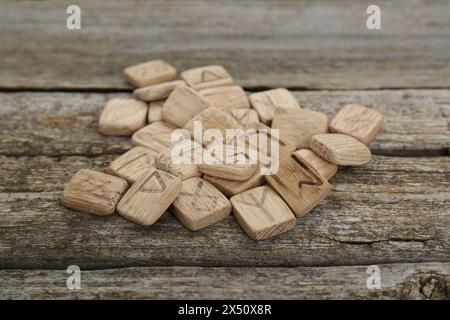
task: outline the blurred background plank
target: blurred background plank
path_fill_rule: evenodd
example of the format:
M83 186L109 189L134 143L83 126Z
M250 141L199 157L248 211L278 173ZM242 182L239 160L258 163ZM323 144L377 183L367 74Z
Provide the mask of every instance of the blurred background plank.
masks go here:
M128 65L156 58L166 59L180 70L207 64L223 64L241 85L248 87L279 87L325 89L430 88L450 88L450 7L448 1L397 0L393 1L381 0L376 3L381 7L382 30L370 31L366 26L368 3L356 0L286 1L217 1L183 0L161 1L122 1L81 0L76 3L81 6L82 30L70 30L66 28L66 8L70 3L66 1L0 1L1 44L0 49L0 88L113 89L129 88L121 75L122 69Z

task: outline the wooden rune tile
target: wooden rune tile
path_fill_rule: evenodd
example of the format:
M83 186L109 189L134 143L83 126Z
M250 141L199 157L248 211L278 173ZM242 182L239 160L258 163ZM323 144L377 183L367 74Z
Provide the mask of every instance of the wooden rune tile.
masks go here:
M329 194L331 188L327 180L309 164L294 156L283 154L280 158L278 174L264 176L266 181L276 190L289 206L297 217L304 215L312 209Z
M250 159L249 155L243 150L240 152L230 145L218 144L213 143L206 148L205 153L211 154L211 159L215 162L204 162L198 165L201 172L209 176L238 181L244 181L249 179L255 172L259 166L256 159ZM219 150L219 154L215 153ZM226 161L228 157L230 161Z
M223 86L232 84L233 80L229 73L220 65L211 65L202 67L190 69L185 71L180 74L181 79L183 80L191 87L198 90L213 87Z
M244 181L238 181L225 179L214 177L204 174L202 177L210 182L227 197L231 197L235 195L250 189L263 185L265 182L264 176L261 173L259 167L250 178Z
M222 137L226 137L226 129L240 129L243 127L227 112L213 107L209 107L198 114L193 118L187 122L184 128L188 130L191 134L194 139L196 138L195 133L194 126L196 121L201 122L202 126L202 131L201 133L203 142L203 146L206 146L215 140L213 138L209 139L203 137L206 130L211 129L215 129L219 130L222 135Z
M200 177L202 174L198 166L195 162L196 152L199 157L203 157L203 150L202 146L194 141L183 141L182 144L189 144L184 146L176 144L184 151L190 150L190 156L186 156L186 159L182 159L183 154L176 154L176 150L171 148L160 154L155 160L155 164L156 168L160 170L181 178L181 180L185 180L194 177ZM174 155L177 159L173 160ZM184 160L182 161L174 161L176 160Z
M181 179L156 169L152 169L138 179L130 188L122 198L117 206L118 213L124 217L140 225L147 226L154 224L167 209L178 195L182 187Z
M149 170L154 167L154 161L159 155L158 153L149 149L140 146L136 146L110 163L106 170L107 173L126 179L128 183L133 184L141 175L145 173Z
M279 195L270 187L266 185L237 194L230 199L233 207L233 215L244 230L252 239L259 240L266 239L292 229L296 223L295 217L291 210Z
M106 103L104 108L99 118L98 127L99 132L105 135L131 135L145 125L148 107L146 103L132 99L109 99Z
M221 220L230 214L231 210L231 205L228 199L208 181L197 177L194 177L183 181L182 189L170 208L170 211L174 213L178 220L189 229L193 231L199 230L215 223Z
M349 135L357 139L367 145L373 140L382 127L383 121L383 116L380 112L358 104L348 104L342 108L330 123L330 131Z
M181 128L191 119L196 115L209 106L208 102L195 90L186 86L179 86L169 96L163 106L162 113L163 122L164 121Z
M270 125L274 115L276 108L287 108L296 110L301 108L300 107L295 97L286 89L282 88L265 91L251 94L249 97L251 104L258 114L260 121L268 125Z
M125 77L129 83L136 87L142 87L175 79L177 72L175 68L166 62L162 60L153 60L146 62L142 63L128 67L123 71Z
M328 180L335 175L338 169L338 166L322 159L322 158L312 151L308 149L301 149L296 151L295 151L293 155L302 161L306 162L309 164L324 177Z
M173 146L174 142L171 141L171 136L173 131L177 128L167 123L161 122L155 122L148 125L138 131L132 136L132 140L133 144L145 147L153 151L162 152Z
M149 105L148 113L148 117L147 119L148 123L159 122L157 121L162 121L162 108L165 102L165 100L160 100L158 101L150 102Z
M250 108L237 108L239 109L234 109L230 111L231 115L243 126L246 126L252 123L258 123L259 121L258 115L255 110L254 110Z
M156 101L167 98L175 88L181 85L185 85L185 82L180 80L175 80L173 81L165 82L148 86L142 87L134 90L133 95L136 99L149 102Z
M123 179L106 174L90 170L82 169L76 173L66 185L64 191L61 203L68 208L87 213L102 216L112 214L115 210L117 204L122 196L128 188L127 182Z
M328 129L328 120L326 114L304 109L288 109L280 108L275 111L275 114L272 123L272 128L276 128L280 130L280 137L285 141L287 141L296 146L296 148L305 148L309 147L311 138L313 135L321 133L327 133Z
M337 165L362 165L371 161L371 151L367 146L358 140L350 136L342 134L319 134L313 136L311 140L311 149L322 158L327 161Z
M208 102L210 106L226 110L231 110L239 108L250 108L250 103L246 94L242 87L235 85L230 86L214 87L199 90L199 92Z

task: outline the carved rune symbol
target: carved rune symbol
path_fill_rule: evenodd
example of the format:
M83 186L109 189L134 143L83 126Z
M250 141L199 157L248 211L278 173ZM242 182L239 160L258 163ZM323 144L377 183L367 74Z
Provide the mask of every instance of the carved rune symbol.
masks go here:
M313 187L319 187L319 189L322 185L322 182L303 164L297 157L293 156L292 157L300 167L304 176L309 179L307 180L300 180L298 184L301 192L303 186L305 185Z
M261 210L271 222L275 221L273 217L264 206L268 189L264 189L263 193L262 194L261 199L258 200L254 194L252 193L248 193L249 197L252 201L253 202L249 202L242 200L237 200L237 202L253 207L255 207Z
M160 174L156 171L150 175L142 185L144 185L145 186L153 177L156 181L156 185L152 185L148 187L144 187L138 191L141 191L139 192L154 193L160 193L166 190L166 185Z
M209 82L214 81L220 79L224 78L223 77L209 70L204 70L201 75L200 81L199 81L195 83Z
M202 211L206 211L213 210L216 206L218 200L216 196L207 194L200 194L201 191L203 186L203 181L200 181L197 185L195 190L194 193L182 192L180 192L180 195L186 196L191 198L191 205L196 209L201 212ZM201 199L207 199L207 201L198 201Z
M265 105L273 109L277 108L277 106L274 100L271 95L265 95L264 98L258 99L258 103Z

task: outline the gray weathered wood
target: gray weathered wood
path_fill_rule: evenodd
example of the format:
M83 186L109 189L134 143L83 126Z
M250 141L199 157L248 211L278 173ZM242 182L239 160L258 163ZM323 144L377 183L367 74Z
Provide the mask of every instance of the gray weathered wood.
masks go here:
M40 157L2 158L0 205L0 268L33 267L57 268L73 263L86 267L151 266L172 265L195 266L289 266L346 265L380 263L440 261L450 261L450 157L418 158L397 158L376 156L368 166L342 169L332 180L333 192L321 204L305 217L297 220L297 226L289 232L262 242L256 242L248 238L233 218L229 217L213 226L197 232L188 231L170 213L166 213L154 226L147 228L140 227L115 214L109 217L95 217L63 208L58 201L65 181L80 168L102 169L112 158L111 154L95 158L73 157L52 158Z
M81 269L81 290L69 290L66 285L68 274L63 270L0 270L0 299L450 299L450 263L420 263L416 264L396 264L380 265L381 289L367 288L367 266L272 268L177 267L129 268L88 271ZM175 308L166 312L175 314L179 309Z
M130 139L126 137L105 137L97 132L97 121L105 101L112 97L125 97L129 94L71 93L40 93L23 92L19 93L0 93L0 154L13 155L48 155L52 156L69 155L85 155L89 156L112 153L122 153L131 147ZM327 113L330 118L346 103L355 102L373 107L385 114L385 127L370 147L375 154L411 156L447 155L450 147L450 133L448 124L450 117L450 90L381 90L379 91L316 91L294 92L302 106Z
M110 1L106 4L100 0L78 1L82 12L82 30L70 30L66 28L66 3L55 1L0 1L0 29L2 33L2 44L0 48L0 88L128 88L120 72L128 65L156 58L166 59L180 70L207 64L223 64L231 73L239 84L249 87L267 86L271 87L336 88L356 89L375 88L450 87L450 7L447 1L433 1L407 0L393 1L381 0L377 2L382 11L382 30L370 31L366 26L368 4L355 0L335 1L331 0L313 1L300 0L282 1L200 1L196 0L162 1Z

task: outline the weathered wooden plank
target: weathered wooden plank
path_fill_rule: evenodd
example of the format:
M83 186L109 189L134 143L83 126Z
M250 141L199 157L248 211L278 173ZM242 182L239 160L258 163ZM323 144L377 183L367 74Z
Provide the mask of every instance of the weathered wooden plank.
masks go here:
M128 97L128 94L78 93L43 93L22 92L18 93L0 93L0 154L13 155L48 155L52 156L71 155L85 155L90 156L111 153L123 153L131 147L130 139L126 137L105 137L97 132L97 122L105 101L112 97ZM346 103L355 102L373 107L385 114L385 127L370 147L375 154L410 156L408 155L447 155L450 147L449 121L450 117L450 90L381 90L379 91L297 91L295 95L303 107L324 112L331 118Z
M63 208L58 201L64 183L73 172L83 167L102 169L112 156L108 155L96 158L66 157L57 160L45 157L1 158L3 164L0 199L0 268L35 267L61 267L73 263L86 267L149 266L171 265L186 266L305 266L437 261L450 261L450 161L449 157L421 158L403 158L377 157L367 166L342 170L332 179L333 189L331 195L309 214L297 221L297 226L289 232L262 242L256 242L248 238L233 218L229 217L215 225L197 232L188 231L170 213L166 213L155 225L149 228L140 227L115 214L109 217L94 217Z
M317 267L273 268L175 267L129 268L85 271L81 270L81 290L69 290L66 285L68 274L63 270L0 270L0 299L277 299L446 299L450 299L450 263L419 263L415 264L397 264L379 265L381 278L380 289L367 288L368 266ZM178 312L178 308L167 312Z
M66 4L55 1L1 1L0 28L2 32L2 45L0 49L0 88L128 88L120 72L125 66L155 58L165 58L181 70L207 64L223 64L241 85L248 86L363 89L370 88L450 87L450 25L448 21L450 7L446 1L401 0L397 1L382 0L377 2L382 11L382 30L370 31L366 26L367 4L356 0L334 1L330 0L314 1L299 0L281 1L201 1L197 0L140 2L116 0L105 5L103 1L78 1L82 12L82 30L66 30Z

